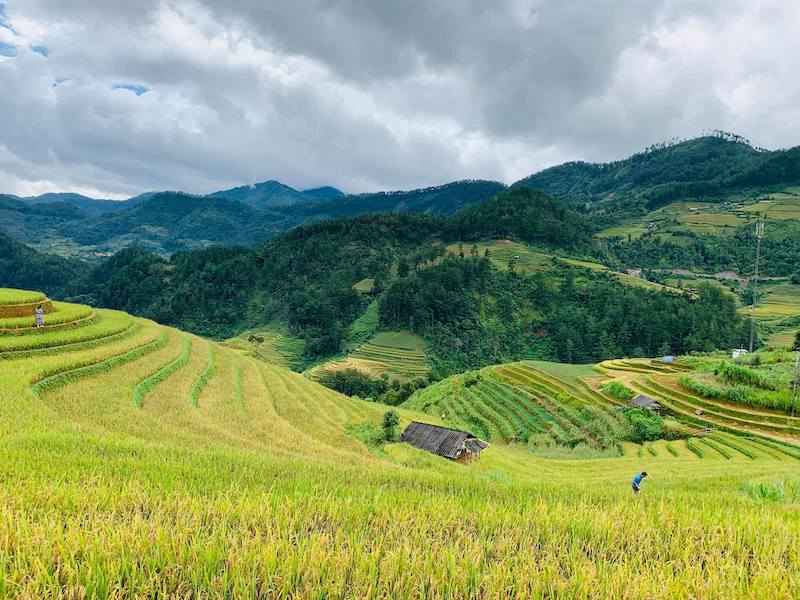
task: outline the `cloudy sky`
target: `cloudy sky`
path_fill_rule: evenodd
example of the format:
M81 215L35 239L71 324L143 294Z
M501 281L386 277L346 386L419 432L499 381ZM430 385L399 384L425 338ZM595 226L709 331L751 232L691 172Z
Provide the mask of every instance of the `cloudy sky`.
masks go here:
M800 145L800 2L789 0L418 0L0 0L0 192L28 195L51 191L76 191L102 197L123 198L146 190L177 189L200 193L274 178L298 188L330 184L349 192L412 188L465 178L486 178L511 182L547 166L574 159L601 161L623 157L652 143L716 128L737 132L764 148Z

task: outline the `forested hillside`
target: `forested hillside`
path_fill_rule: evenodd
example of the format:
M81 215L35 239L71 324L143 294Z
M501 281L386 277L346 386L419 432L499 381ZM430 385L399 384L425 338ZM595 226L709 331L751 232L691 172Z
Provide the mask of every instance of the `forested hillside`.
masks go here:
M276 181L267 182L216 192L208 196L198 196L177 192L146 193L123 202L94 200L72 194L63 195L64 201L51 201L61 195L46 195L32 200L0 195L0 229L16 239L48 251L57 246L62 254L91 258L134 245L146 248L161 255L220 244L255 245L301 224L337 217L352 217L368 213L406 212L450 216L462 208L486 200L506 189L502 183L482 181L462 181L425 189L344 196L339 190L328 186L300 192Z
M85 263L75 260L64 259L53 255L39 253L25 245L11 239L0 231L0 285L8 287L37 289L56 297L62 297L67 294L77 279L89 272L89 266Z
M565 265L524 277L516 272L492 269L487 258L472 257L462 258L451 257L434 267L418 271L396 281L381 297L380 312L382 323L391 328L409 328L427 339L441 365L449 372L458 372L468 368L522 359L551 359L566 362L586 363L613 356L649 356L719 348L741 343L747 337L733 298L716 287L702 285L696 298L629 287L604 272L592 272Z
M690 232L685 232L665 238L658 235L644 235L634 239L613 244L611 249L622 264L648 269L663 268L679 268L709 273L730 270L743 274L751 274L754 269L755 228L751 225L739 227L733 235L712 235ZM762 243L762 254L764 261L761 266L761 275L776 276L791 276L800 273L800 221L770 221Z
M754 148L743 138L720 132L716 135L702 137L675 144L660 144L623 160L603 164L579 162L568 163L544 170L515 183L540 189L571 204L589 206L598 217L611 220L630 215L636 211L646 211L686 198L716 201L736 191L800 184L800 147L785 150L767 151Z
M277 323L303 342L305 357L335 356L349 339L351 326L371 305L379 328L412 330L427 340L434 368L442 374L498 362L530 358L585 362L621 355L639 355L709 349L740 343L743 335L733 298L716 289L700 290L695 296L655 286L632 285L640 281L597 269L597 264L572 259L603 251L592 237L592 223L559 201L527 188L518 188L468 208L450 218L409 214L375 214L303 225L255 247L220 247L174 253L168 260L141 248L130 248L92 266L81 264L61 287L65 295L82 302L122 309L197 333L224 338L250 328ZM483 239L496 239L495 252L510 244L542 251L538 264L518 269L514 257L499 262L472 242ZM74 264L63 260L65 273ZM564 253L564 261L551 253Z

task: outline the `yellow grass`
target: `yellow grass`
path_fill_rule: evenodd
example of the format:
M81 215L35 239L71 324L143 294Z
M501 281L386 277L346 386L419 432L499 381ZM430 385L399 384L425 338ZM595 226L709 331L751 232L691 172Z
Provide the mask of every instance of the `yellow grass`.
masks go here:
M379 423L387 407L343 397L289 371L193 336L189 362L153 389L139 409L130 399L137 383L180 354L186 334L138 318L132 335L93 347L0 361L0 596L16 598L213 598L469 598L579 597L584 598L792 598L800 584L800 514L790 502L758 502L740 492L742 483L796 478L797 462L787 457L699 459L681 447L676 458L659 441L652 445L658 456L632 451L624 458L572 461L538 459L520 445L493 444L474 465L464 467L401 444L390 445L379 455L346 433L348 424ZM30 383L51 370L99 361L166 335L164 346L112 370L80 377L35 396ZM193 407L188 394L209 360L208 344L215 348L215 371ZM635 498L628 487L632 475L645 467L654 477ZM402 423L431 417L399 409Z

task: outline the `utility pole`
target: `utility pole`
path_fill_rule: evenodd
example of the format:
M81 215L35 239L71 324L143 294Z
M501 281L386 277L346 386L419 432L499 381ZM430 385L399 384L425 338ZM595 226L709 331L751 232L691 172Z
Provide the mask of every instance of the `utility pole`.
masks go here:
M796 405L798 397L798 390L800 386L800 350L798 350L796 354L796 358L795 373L793 385L792 417L795 417L796 409Z
M754 284L753 291L752 306L751 325L749 345L749 352L752 353L754 348L754 343L756 324L756 309L758 284L760 253L760 247L764 232L764 221L759 219L756 224L756 245L755 268Z

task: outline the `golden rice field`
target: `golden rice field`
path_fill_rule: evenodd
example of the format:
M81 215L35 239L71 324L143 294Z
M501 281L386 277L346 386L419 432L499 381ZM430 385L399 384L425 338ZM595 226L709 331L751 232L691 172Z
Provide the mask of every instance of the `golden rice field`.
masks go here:
M756 316L760 322L767 326L771 333L768 338L768 343L777 347L783 346L788 347L793 343L796 334L800 329L800 285L784 283L768 283L759 285L759 294L756 309ZM740 315L749 316L752 311L752 305L747 305L739 308Z
M33 598L793 598L800 584L800 512L791 497L765 502L742 492L742 484L797 480L798 461L788 453L763 451L699 458L691 452L670 453L661 441L617 458L566 461L538 458L518 444L497 441L471 466L458 465L402 444L390 444L377 454L347 434L347 424L379 423L386 407L338 395L297 374L204 339L117 312L98 309L96 318L78 327L0 338L0 597ZM641 468L653 473L641 496L631 494L629 480ZM400 409L401 421L436 418Z
M431 368L427 358L425 342L421 337L411 332L403 331L391 332L387 331L375 334L366 342L357 346L345 357L327 361L308 370L307 374L314 380L325 373L349 369L354 369L376 379L385 374L391 380L407 381L427 376Z

